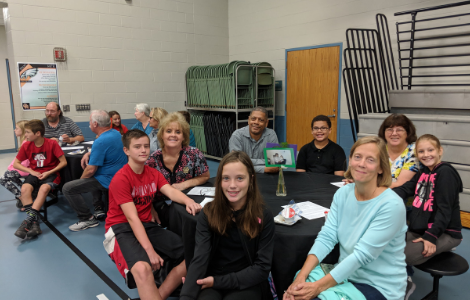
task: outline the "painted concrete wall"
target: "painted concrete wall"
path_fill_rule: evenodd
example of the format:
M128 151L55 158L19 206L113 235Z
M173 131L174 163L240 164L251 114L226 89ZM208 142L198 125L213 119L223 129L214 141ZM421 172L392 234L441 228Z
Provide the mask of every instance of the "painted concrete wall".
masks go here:
M398 66L397 40L395 26L395 22L411 20L409 15L394 17L394 13L413 9L433 6L456 2L452 0L396 0L392 1L384 0L320 0L316 1L306 0L229 0L229 30L230 60L266 61L271 63L276 70L276 80L283 80L283 92L276 92L276 115L280 116L276 122L276 128L280 139L285 139L285 127L283 126L285 113L285 83L286 49L315 46L336 43L342 43L346 48L346 37L345 33L348 28L376 28L375 15L379 13L385 14L388 18L395 60ZM338 140L345 150L349 151L352 141L344 87L342 87L341 98ZM438 16L444 14L456 14L470 11L470 5L446 10L420 14L420 18ZM437 22L437 26L448 23L442 20ZM466 23L467 19L461 18L457 22ZM439 49L440 54L446 53L446 49ZM438 69L440 73L446 69ZM427 61L429 65L434 61ZM442 78L436 81L441 82ZM457 80L451 78L447 80Z
M13 129L14 127L11 115L11 109L8 84L7 72L6 65L6 61L4 61L8 58L6 42L6 34L4 26L0 26L0 120L2 120L2 130L0 130L0 149L11 149L15 148L15 145Z
M132 119L135 104L143 102L172 111L184 109L185 87L184 74L188 67L194 65L228 63L228 0L49 0L45 1L25 0L8 0L8 8L5 24L12 71L17 72L17 62L37 62L46 63L53 62L53 47L63 47L67 49L68 63L59 65L59 84L61 104L71 104L71 111L64 114L78 122L88 122L89 112L75 112L75 104L91 104L91 109L119 110L123 119ZM17 75L12 77L15 102L16 116L18 120L44 117L43 111L22 111L20 101Z

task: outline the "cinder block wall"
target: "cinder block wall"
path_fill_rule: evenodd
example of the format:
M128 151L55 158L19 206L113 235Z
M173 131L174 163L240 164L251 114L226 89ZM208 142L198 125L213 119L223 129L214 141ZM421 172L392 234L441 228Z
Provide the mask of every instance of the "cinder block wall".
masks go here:
M144 102L173 111L184 108L185 91L184 74L188 67L192 65L228 63L228 0L51 0L47 1L25 0L9 0L5 20L8 53L13 75L17 73L17 62L53 62L52 50L55 46L67 48L68 62L59 66L59 85L61 104L71 104L71 111L64 114L78 122L88 122L89 112L75 112L75 104L90 103L92 109L118 110L123 119L133 119L134 107L136 103ZM12 76L13 90L17 120L39 118L44 116L43 111L23 112L20 106L18 82L18 76Z

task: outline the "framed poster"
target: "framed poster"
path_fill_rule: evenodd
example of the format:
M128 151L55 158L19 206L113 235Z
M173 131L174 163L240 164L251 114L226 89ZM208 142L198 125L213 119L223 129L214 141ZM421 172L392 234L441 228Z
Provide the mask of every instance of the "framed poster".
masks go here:
M58 80L57 65L53 63L48 64L36 63L18 63L20 90L20 94L23 110L30 110L45 109L45 106L50 102L57 102L60 106L59 97Z
M295 164L294 151L292 148L264 148L264 152L265 162L266 167L280 167L282 166L295 168Z

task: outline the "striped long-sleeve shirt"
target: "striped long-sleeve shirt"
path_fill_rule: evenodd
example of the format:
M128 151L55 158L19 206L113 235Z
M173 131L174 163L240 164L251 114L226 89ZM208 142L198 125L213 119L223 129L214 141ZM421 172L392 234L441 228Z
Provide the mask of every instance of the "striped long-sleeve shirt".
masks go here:
M66 134L70 137L83 136L82 132L76 123L71 119L67 117L61 116L60 115L58 125L55 127L50 126L46 118L42 119L45 126L45 133L44 137L49 138L58 138L64 134Z

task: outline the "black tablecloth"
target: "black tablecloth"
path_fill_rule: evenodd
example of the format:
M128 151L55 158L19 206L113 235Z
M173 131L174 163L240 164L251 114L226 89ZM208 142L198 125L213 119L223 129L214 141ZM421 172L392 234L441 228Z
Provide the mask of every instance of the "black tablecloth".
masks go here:
M288 288L292 281L295 274L303 265L318 233L324 223L324 218L309 220L303 218L292 226L276 224L275 233L275 243L272 267L272 273L277 292L282 296L282 292ZM342 177L331 175L308 173L284 172L287 192L287 197L277 197L275 193L277 185L278 174L257 174L258 184L261 192L266 203L275 216L282 210L281 206L288 204L292 198L297 202L310 201L319 205L329 208L332 202L333 196L338 188L329 183L341 181ZM170 211L170 229L182 236L185 249L185 259L188 267L194 253L195 241L195 233L197 217L188 214L183 205L172 203ZM336 262L340 251L336 248L326 260L330 262ZM189 196L199 203L203 200L205 196ZM214 177L205 185L212 186Z
M85 154L76 154L74 155L68 154L78 149L67 150L65 146L63 150L67 162L67 166L60 171L61 177L61 186L67 182L78 179L80 178L83 172L81 165L81 160ZM92 146L87 144L86 145L80 144L77 146L84 146L84 148L79 150L84 150L89 151L86 149Z

